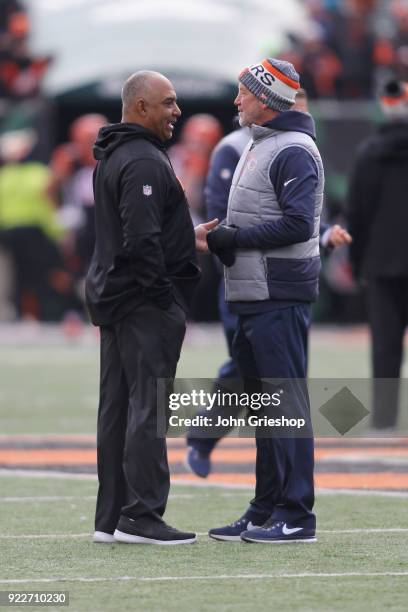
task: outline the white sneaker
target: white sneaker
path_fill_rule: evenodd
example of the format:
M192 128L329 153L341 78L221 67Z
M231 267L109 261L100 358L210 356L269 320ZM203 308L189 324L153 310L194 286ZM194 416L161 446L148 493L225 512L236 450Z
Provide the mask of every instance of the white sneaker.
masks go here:
M108 533L100 531L95 531L93 537L93 542L96 543L112 544L116 541L113 535L113 534Z

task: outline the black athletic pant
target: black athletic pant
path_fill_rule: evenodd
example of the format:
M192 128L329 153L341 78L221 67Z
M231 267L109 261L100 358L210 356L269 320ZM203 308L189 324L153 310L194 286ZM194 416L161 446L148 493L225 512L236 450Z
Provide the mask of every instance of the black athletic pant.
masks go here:
M146 303L119 322L111 326L101 327L101 352L100 397L97 434L97 458L99 485L96 510L95 525L96 530L113 533L121 513L138 521L148 516L160 519L165 511L170 485L166 440L157 435L157 378L174 378L184 336L186 319L184 311L175 303L166 311L150 303Z
M403 343L405 330L408 323L408 277L396 277L394 278L369 279L367 291L369 319L372 345L372 370L374 379L373 392L373 404L372 425L378 429L396 426L398 413L399 379L403 353Z

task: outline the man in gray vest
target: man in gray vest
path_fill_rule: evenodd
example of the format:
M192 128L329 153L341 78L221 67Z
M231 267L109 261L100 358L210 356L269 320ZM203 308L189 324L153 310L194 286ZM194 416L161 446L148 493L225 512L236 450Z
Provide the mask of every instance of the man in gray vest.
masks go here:
M285 379L291 391L291 409L309 423L309 401L305 384L307 339L311 304L318 296L318 278L320 269L319 238L320 217L323 199L324 173L321 158L315 143L315 128L311 116L291 109L299 86L299 76L291 63L273 59L268 59L243 70L239 77L239 90L236 100L241 126L251 126L252 138L241 157L232 181L226 222L208 234L207 239L210 250L219 256L225 265L226 297L230 310L238 315L239 321L233 344L233 354L243 380ZM267 436L257 433L256 488L254 498L241 518L226 526L210 530L209 534L213 539L274 543L300 541L315 542L314 488L313 483L314 456L313 441L309 428L303 436L287 430L278 434L269 432Z

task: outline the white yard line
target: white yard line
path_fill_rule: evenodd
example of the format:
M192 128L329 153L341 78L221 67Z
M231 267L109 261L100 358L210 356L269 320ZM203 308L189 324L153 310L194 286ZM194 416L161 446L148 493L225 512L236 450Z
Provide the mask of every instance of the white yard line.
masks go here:
M97 481L97 477L96 474L87 474L79 473L44 470L5 469L3 467L0 471L0 477L6 476L15 477L37 478L58 479L66 479L92 481Z
M335 530L331 530L317 529L317 534L323 533L332 534L336 534L369 533L408 533L408 528L354 528L356 529Z
M386 457L383 455L375 455L375 450L373 450L373 454L368 455L364 454L364 451L346 455L334 454L330 456L319 458L318 463L319 465L323 465L327 468L332 464L337 464L348 465L352 464L361 465L359 464L367 465L374 464L380 466L406 466L408 463L408 456L402 455L401 456L395 455Z
M4 579L0 579L0 584L60 583L71 582L97 583L104 582L132 581L137 582L160 582L183 581L200 581L241 580L245 579L254 580L261 580L305 578L326 578L371 577L408 577L408 571L395 572L389 571L387 572L343 572L323 573L315 572L293 573L249 574L223 575L207 575L201 576L197 575L185 576L140 577L129 576L107 577L84 577L36 578L12 579L8 580Z
M86 533L81 533L73 534L69 533L49 534L30 534L0 535L0 540L27 539L25 540L38 539L68 539L89 538L91 541L92 534L88 532ZM335 530L331 530L317 529L317 535L322 534L359 534L382 533L408 533L408 528L360 528L355 529ZM203 537L209 534L206 532L197 532L198 537Z
M37 539L39 540L44 539L71 539L84 538L86 537L91 539L92 535L88 532L87 533L67 534L29 534L7 535L0 535L0 540L5 540L24 539L28 540Z
M91 496L43 496L35 497L37 496L15 497L0 497L0 503L13 503L36 502L53 502L72 501L93 500L97 499L95 495Z
M384 528L386 529L378 528L354 528L356 529L334 530L316 529L317 537L321 534L356 534L385 533L408 533L408 528ZM209 534L206 532L197 532L197 536L205 536Z
M316 488L316 495L321 496L327 495L331 496L339 494L340 495L372 496L381 497L408 498L408 491L388 491L380 490L358 489L334 489Z
M80 501L89 500L96 501L96 495L90 495L88 496L29 496L7 497L0 497L0 503L13 503L36 502L52 502L75 501ZM193 494L171 494L169 495L169 499L192 499L196 496Z
M97 481L97 476L93 474L88 474L41 470L5 469L0 469L0 477L6 476L11 477L44 478L51 479L49 478L72 480ZM408 491L392 491L361 489L344 489L316 488L316 495L347 495L366 496L408 498ZM194 479L178 479L172 479L172 486L194 487L199 489L204 488L210 488L223 489L229 491L253 491L254 487L252 485L240 484L217 483L204 481L198 481Z

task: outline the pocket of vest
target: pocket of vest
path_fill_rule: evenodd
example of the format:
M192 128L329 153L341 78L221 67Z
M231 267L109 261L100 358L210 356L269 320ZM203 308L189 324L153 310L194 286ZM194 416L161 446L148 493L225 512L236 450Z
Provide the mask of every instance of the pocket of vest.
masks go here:
M304 259L272 258L274 257L266 257L266 268L267 280L269 281L289 283L303 282L315 280L319 274L321 265L319 256L310 258Z

